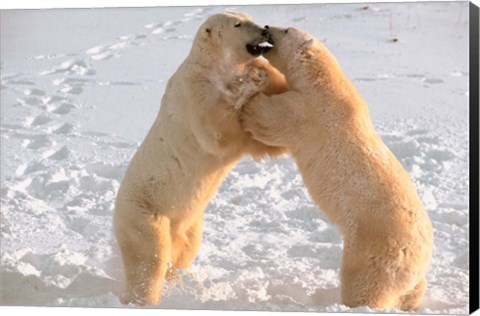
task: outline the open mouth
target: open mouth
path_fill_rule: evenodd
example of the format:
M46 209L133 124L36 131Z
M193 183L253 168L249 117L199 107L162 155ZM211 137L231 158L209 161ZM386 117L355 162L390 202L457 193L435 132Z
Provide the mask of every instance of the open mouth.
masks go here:
M246 46L246 48L249 54L251 54L253 56L258 56L262 54L262 49L258 44L254 44L248 43Z
M273 39L272 41L271 38L267 40L257 44L252 44L250 43L246 45L246 48L249 53L254 56L258 56L271 50L274 46Z
M246 45L246 48L249 53L254 56L258 56L265 53L269 52L274 46L274 42L272 36L269 31L269 27L267 24L262 31L260 36L262 36L260 42L254 44L250 43Z

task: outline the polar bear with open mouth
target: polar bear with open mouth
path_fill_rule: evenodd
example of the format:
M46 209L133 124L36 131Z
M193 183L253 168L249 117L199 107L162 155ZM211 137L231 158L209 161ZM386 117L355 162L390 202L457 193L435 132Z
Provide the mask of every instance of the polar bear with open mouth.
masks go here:
M286 91L286 85L283 75L258 56L271 48L267 32L246 15L235 13L223 13L212 16L205 21L196 34L190 53L168 82L159 113L147 136L135 154L129 165L116 198L114 221L115 234L121 250L126 276L126 292L122 300L126 304L151 305L159 303L165 278L171 276L175 269L186 269L194 259L201 243L203 211L216 192L223 178L243 155L248 154L258 158L266 154L274 156L284 152L283 148L265 145L253 139L242 128L239 122L237 108L253 95L261 91L268 95Z

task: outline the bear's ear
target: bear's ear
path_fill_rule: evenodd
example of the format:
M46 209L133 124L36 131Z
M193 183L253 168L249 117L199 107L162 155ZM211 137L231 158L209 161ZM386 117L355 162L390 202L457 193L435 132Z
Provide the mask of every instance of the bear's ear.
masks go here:
M206 25L203 27L202 34L204 38L211 37L212 33L212 27L210 25Z
M302 44L302 48L306 49L310 48L313 44L314 40L312 39L314 38L310 39L306 41Z
M310 39L306 41L301 45L300 51L304 58L311 58L313 55L311 48L314 44L314 40L312 39Z

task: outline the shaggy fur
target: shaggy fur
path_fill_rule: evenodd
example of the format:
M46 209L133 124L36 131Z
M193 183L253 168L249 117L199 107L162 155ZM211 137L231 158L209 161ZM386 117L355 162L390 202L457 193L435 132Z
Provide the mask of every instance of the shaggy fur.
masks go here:
M264 56L285 75L290 91L279 95L269 96L262 94L253 97L242 109L243 126L256 139L270 146L283 146L289 149L299 168L305 184L314 200L332 222L338 226L344 238L344 247L341 271L341 302L349 307L366 306L373 308L399 308L403 310L413 310L418 308L426 286L425 274L431 257L432 239L431 223L412 182L404 168L382 141L373 128L366 103L343 72L334 57L325 46L308 34L296 29L270 28L276 46Z
M257 158L265 154L276 155L285 150L280 148L267 146L254 140L241 128L235 108L250 96L262 90L269 94L286 91L285 78L264 60L250 55L245 48L246 43L265 41L261 28L248 17L240 14L225 13L212 16L201 26L195 38L189 55L168 82L159 113L152 127L130 163L116 198L114 221L115 234L121 250L126 276L126 291L122 302L143 305L159 304L165 277L173 276L175 268L186 269L194 259L201 244L203 211L216 192L224 176L244 154L250 154Z

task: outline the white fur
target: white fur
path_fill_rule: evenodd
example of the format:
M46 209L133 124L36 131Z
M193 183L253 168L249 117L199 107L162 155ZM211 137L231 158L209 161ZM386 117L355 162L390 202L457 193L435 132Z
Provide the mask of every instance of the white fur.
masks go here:
M201 243L203 214L204 209L217 190L224 176L245 153L258 157L268 153L272 155L281 153L285 149L266 146L254 140L241 128L235 106L263 89L267 93L281 92L285 90L284 77L264 60L252 57L245 49L245 45L251 41L262 42L261 28L244 15L226 13L212 16L199 28L189 55L168 82L159 113L145 139L130 162L116 199L114 219L115 234L121 250L126 274L126 292L122 302L144 305L159 304L165 278L173 278L176 268L186 269L194 259ZM235 28L234 23L242 22L242 27Z

